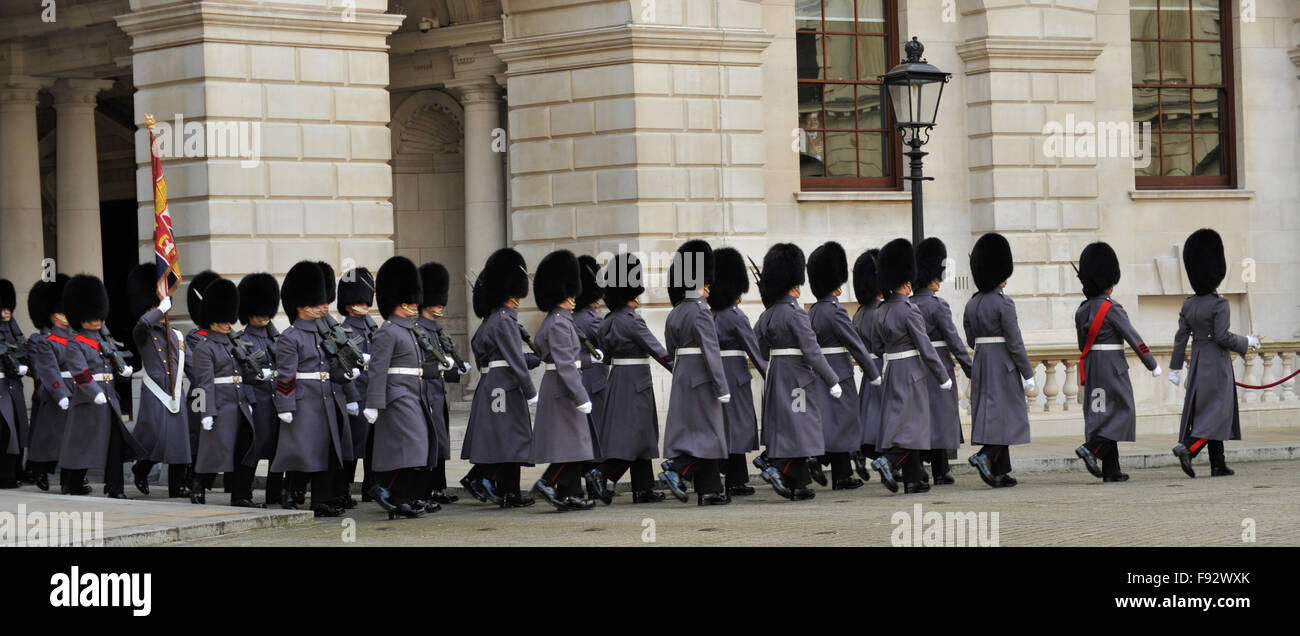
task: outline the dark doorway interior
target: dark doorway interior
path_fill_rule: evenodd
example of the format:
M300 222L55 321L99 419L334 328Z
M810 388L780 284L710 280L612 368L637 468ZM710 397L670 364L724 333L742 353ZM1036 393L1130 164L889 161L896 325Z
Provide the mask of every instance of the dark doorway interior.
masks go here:
M117 341L134 352L135 347L131 333L133 327L126 290L126 279L130 269L139 262L137 203L134 199L121 199L101 202L100 231L102 245L104 281L110 298L110 314L107 326ZM131 380L118 378L116 386L119 396L131 396ZM121 399L123 410L129 412L132 399ZM138 356L133 355L127 362L138 370Z

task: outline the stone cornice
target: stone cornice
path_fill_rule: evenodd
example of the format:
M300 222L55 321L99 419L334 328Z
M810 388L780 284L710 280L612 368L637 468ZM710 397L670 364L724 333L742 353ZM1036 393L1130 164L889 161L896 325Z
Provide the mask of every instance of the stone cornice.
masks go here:
M522 38L494 45L491 50L509 66L508 74L512 75L631 62L757 66L761 64L760 56L774 38L769 32L755 29L722 29L635 24L628 24L559 34Z
M1093 41L1005 39L981 38L960 44L956 50L966 65L966 73L970 75L992 72L1066 72L1088 73L1094 70L1095 60L1102 52L1104 44Z
M173 5L116 16L117 25L134 39L132 49L135 53L200 42L226 42L244 44L261 42L282 45L342 49L387 51L386 38L400 26L406 16L356 10L351 20L344 21L342 8L320 9L303 7L244 5L202 0L198 2Z
M503 39L503 29L501 21L497 20L443 27L425 33L418 31L407 31L394 34L389 40L392 55L408 54L426 50L434 50L458 47L482 43L497 43Z

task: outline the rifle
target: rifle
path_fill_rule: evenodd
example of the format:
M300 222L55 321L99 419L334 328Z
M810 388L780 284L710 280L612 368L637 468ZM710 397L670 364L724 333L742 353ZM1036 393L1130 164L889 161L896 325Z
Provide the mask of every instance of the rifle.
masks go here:
M339 364L344 371L363 368L364 358L359 345L364 340L360 337L349 338L345 329L329 315L316 319L316 325L323 337L322 347L327 355Z
M245 376L251 376L263 381L262 374L263 366L261 360L267 354L263 351L254 349L243 337L243 331L232 334L231 338L232 346L232 355L242 370Z
M7 371L16 376L20 365L27 365L29 358L21 331L16 322L11 320L8 326L16 344L10 345L0 339L0 360Z
M280 333L273 323L268 322L266 326L267 334L269 342L266 348L266 351L273 366L276 358L276 353L275 349Z
M418 345L426 357L436 360L441 365L445 368L453 364L433 343L428 332L417 324L412 329ZM460 369L459 365L455 368Z
M747 260L749 261L752 272L755 277L756 284L761 284L761 270L759 267L750 256L746 255Z
M456 351L455 344L450 338L439 331L438 336L441 348L450 355L458 370L464 368L466 364Z
M101 326L100 333L101 337L100 342L100 351L103 356L112 360L115 369L120 375L127 366L125 359L132 355L128 352L124 352L119 348L123 346L115 341L106 326Z

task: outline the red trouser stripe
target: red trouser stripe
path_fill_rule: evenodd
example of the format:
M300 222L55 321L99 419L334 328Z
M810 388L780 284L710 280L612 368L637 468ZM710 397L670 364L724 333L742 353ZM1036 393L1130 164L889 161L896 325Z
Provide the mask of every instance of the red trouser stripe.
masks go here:
M1198 440L1188 449L1193 453L1198 452L1201 447L1208 441L1207 438L1201 438Z

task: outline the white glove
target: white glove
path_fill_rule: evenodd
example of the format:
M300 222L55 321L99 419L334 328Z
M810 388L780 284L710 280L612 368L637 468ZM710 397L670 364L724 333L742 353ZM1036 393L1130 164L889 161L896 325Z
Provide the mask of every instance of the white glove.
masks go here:
M108 400L105 394L101 392L97 394L93 401L96 405L102 405L107 404Z
M944 383L939 386L940 389L945 390L951 390L953 384L953 380L949 377Z
M344 377L348 380L352 380L359 376L360 370L356 368L351 368Z
M1168 381L1176 386L1180 385L1181 381L1181 370L1171 370L1168 376Z
M1036 387L1035 379L1031 377L1023 381L1024 390L1027 392L1033 391Z
M371 359L371 354L362 352L363 359L363 363L368 365Z
M460 375L466 375L470 373L471 367L470 363L466 362L462 362L460 370Z
M1153 377L1159 377L1163 372L1163 370L1158 364L1157 367L1151 371Z
M158 306L159 310L163 313L167 313L172 307L172 301L170 296L168 296L163 298L160 302Z
M377 419L379 414L378 409L370 408L366 408L363 413L366 420L371 424L375 423Z
M728 393L717 398L719 402L724 404L729 403L731 399L731 395Z
M603 351L599 349L594 349L594 353L593 357L596 362L603 362L605 358Z
M19 376L23 376L27 375L29 369L27 365L19 364L17 371Z
M68 410L70 405L69 397L64 397L59 400L58 405L61 410Z
M355 402L350 402L346 404L346 410L348 414L354 416L360 413L359 403Z
M530 406L537 405L539 398L539 394L538 394L528 399L527 404Z
M833 398L838 399L842 396L843 390L839 384L835 384L830 387L830 394Z
M883 381L883 375L880 376L876 376L878 377L871 381L870 380L870 384L874 386L880 386Z
M449 371L455 369L454 363L449 360L439 363L439 371Z
M577 406L577 410L578 410L582 413L587 414L591 413L592 409L592 401L587 401Z
M273 375L273 371L268 368L262 368L259 373L257 377L258 381L264 381L270 379Z
M120 374L123 377L130 377L133 373L133 369L130 365L126 365L123 369Z
M207 416L201 419L201 424L204 430L210 431L213 430L214 418L211 416Z
M288 424L293 422L293 414L290 412L285 412L281 413L278 413L278 418L284 423Z
M1261 346L1260 338L1257 335L1251 334L1247 336L1248 344L1248 348L1253 349L1259 349Z

